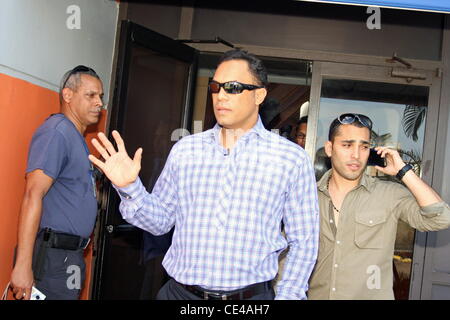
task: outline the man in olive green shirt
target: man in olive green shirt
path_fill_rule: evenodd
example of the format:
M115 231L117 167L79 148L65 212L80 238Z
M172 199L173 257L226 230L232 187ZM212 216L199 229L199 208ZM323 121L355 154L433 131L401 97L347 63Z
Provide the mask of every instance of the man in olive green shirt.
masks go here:
M343 114L334 120L330 126L329 139L326 143L325 150L332 163L332 169L327 172L318 183L319 201L321 220L318 258L309 283L308 299L394 299L392 262L398 219L421 231L435 231L450 227L450 208L431 187L416 175L409 165L405 165L397 151L382 147L376 148L378 154L386 160L386 167L374 166L378 170L386 175L397 176L407 187L395 182L383 181L365 174L369 153L372 122L368 117L358 114Z

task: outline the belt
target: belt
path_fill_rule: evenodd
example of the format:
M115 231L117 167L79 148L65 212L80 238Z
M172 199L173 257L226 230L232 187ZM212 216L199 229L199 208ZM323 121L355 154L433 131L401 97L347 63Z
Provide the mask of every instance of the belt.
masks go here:
M198 286L192 285L185 285L175 281L176 283L200 298L206 300L242 300L249 299L254 296L268 291L271 289L271 281L264 282L253 284L244 288L227 292L225 291L219 292L221 291L215 292L209 291Z
M90 238L84 238L80 236L61 232L57 232L52 230L46 227L43 231L43 241L48 243L48 247L53 248L68 250L75 250L86 249L90 241Z

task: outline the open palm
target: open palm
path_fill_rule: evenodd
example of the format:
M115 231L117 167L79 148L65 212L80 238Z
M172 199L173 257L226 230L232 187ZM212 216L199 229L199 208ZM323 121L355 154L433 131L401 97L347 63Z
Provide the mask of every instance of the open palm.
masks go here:
M139 148L136 152L132 160L128 155L123 140L117 131L113 131L112 135L117 145L117 151L112 144L103 133L99 133L98 136L100 142L96 139L91 139L94 146L104 159L104 162L92 155L89 155L89 160L102 170L111 182L118 187L124 187L135 181L137 178L141 168L142 148Z

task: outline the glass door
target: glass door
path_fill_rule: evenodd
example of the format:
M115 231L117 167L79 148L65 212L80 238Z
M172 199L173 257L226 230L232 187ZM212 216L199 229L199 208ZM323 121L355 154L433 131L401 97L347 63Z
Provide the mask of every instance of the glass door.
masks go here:
M317 180L330 168L330 163L324 152L323 147L328 138L328 131L331 121L342 113L360 113L369 116L374 123L371 143L375 146L388 146L398 150L405 162L412 164L417 174L430 184L431 182L436 134L436 128L439 100L439 88L440 80L430 71L415 71L417 77L408 72L409 78L392 77L394 68L321 62L314 62L308 122L306 149L314 161ZM396 299L406 299L414 297L416 290L420 291L426 234L417 232L404 222L399 221L393 261L394 279L394 291ZM367 167L367 173L388 180L393 179L378 172L372 167Z

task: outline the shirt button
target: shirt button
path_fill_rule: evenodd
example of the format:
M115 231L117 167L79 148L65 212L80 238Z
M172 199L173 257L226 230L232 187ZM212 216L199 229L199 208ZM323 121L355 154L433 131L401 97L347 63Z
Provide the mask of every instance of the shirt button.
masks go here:
M124 192L120 191L119 190L119 194L126 199L131 199L131 196Z
M374 222L371 220L370 219L369 224L372 224Z
M336 288L332 288L332 291L336 291Z
M336 241L337 244L341 244L340 243L339 239L338 241Z
M333 223L333 220L330 220L330 223Z
M334 267L337 268L338 266L338 264L335 264Z

